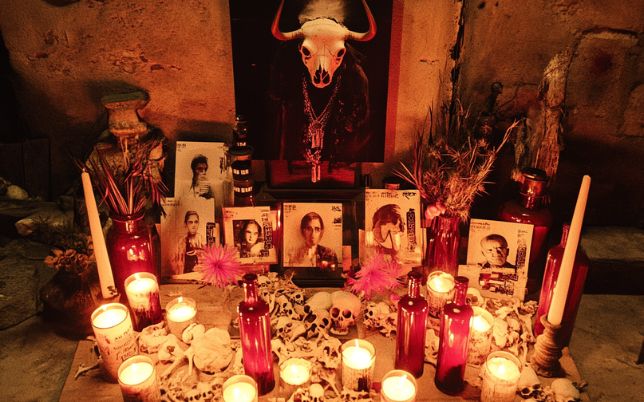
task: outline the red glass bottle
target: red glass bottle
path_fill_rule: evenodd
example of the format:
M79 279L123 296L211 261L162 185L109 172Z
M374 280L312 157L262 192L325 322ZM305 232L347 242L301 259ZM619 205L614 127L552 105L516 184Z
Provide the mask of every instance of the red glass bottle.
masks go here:
M272 390L275 385L271 344L270 314L268 305L258 295L257 275L251 273L244 275L242 283L245 295L244 300L238 305L240 336L242 347L244 369L246 374L253 378L257 382L260 395L264 395Z
M530 253L529 263L533 264L542 254L546 238L552 223L552 216L546 202L548 177L543 170L532 168L524 168L522 171L523 180L520 190L518 199L505 202L502 206L499 213L499 218L504 221L530 224L534 225Z
M106 236L106 245L116 286L123 300L126 300L126 294L124 290L124 281L131 275L138 272L148 272L157 275L153 254L153 248L149 230L145 222L143 213L134 216L111 216L112 224Z
M561 340L566 347L569 344L572 333L588 270L589 261L588 258L582 249L578 247L574 262L573 269L562 320L562 327L560 331ZM541 334L544 329L541 318L544 314L546 317L550 307L552 297L561 265L569 230L569 224L563 226L561 242L557 245L550 249L548 253L539 301L539 307L537 313L534 330L536 336Z
M426 323L428 312L428 304L424 297L420 296L420 289L423 277L423 273L416 271L411 271L408 275L408 294L402 297L398 304L397 336L395 362L395 368L404 370L411 373L417 378L422 376L424 368L424 357L425 345Z
M424 265L428 268L427 272L438 270L451 274L456 277L458 269L458 256L460 237L459 227L460 221L460 217L439 215L432 220L430 225L427 229L428 239L426 248L425 263Z
M452 395L457 394L464 389L464 374L467 360L470 329L470 323L473 313L472 307L468 305L466 299L468 284L468 277L456 276L455 294L454 301L446 304L442 312L439 339L439 347L435 379L435 383L438 389L447 394Z

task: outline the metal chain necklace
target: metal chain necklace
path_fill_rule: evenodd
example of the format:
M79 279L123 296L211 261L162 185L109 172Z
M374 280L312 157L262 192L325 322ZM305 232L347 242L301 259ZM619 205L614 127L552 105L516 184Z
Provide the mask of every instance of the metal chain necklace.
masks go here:
M304 111L308 119L308 126L303 138L304 149L304 158L311 166L311 179L313 183L319 181L321 176L320 171L320 163L324 142L324 135L326 126L340 83L340 76L336 81L333 91L326 105L320 114L316 114L311 102L308 91L308 81L305 75L302 82L304 105Z

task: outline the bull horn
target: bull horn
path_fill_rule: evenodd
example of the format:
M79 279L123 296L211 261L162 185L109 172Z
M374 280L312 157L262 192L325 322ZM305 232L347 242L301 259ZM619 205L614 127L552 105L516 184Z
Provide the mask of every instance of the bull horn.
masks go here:
M278 40L283 41L287 41L295 39L303 38L303 32L301 28L294 31L288 32L281 32L279 29L279 23L284 3L284 0L282 0L278 8L271 27L271 31L274 37Z
M346 39L348 40L361 41L363 42L371 40L376 34L377 30L375 20L367 4L366 0L362 0L362 1L366 14L369 24L369 28L368 32L360 33L349 30Z

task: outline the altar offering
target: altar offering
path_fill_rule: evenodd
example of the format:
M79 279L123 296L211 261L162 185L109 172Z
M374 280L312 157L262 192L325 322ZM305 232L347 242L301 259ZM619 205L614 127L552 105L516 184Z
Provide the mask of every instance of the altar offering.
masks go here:
M180 296L169 302L166 306L166 320L171 333L181 339L182 333L186 327L195 322L196 312L197 314L196 302L194 299Z
M440 317L440 313L446 303L453 298L455 285L454 278L451 274L441 271L435 271L430 274L427 281L427 289L428 287L427 299L429 307L429 313L432 317L436 318Z
M163 321L163 316L160 303L159 294L159 286L155 275L148 272L140 272L130 276L125 280L124 285L127 297L133 316L134 326L137 331L142 331L145 327L156 324Z
M482 402L514 402L517 385L520 375L520 363L518 359L510 353L501 351L496 351L489 355L485 364L482 377L482 389L480 398Z
M118 369L118 379L122 394L125 402L156 402L161 400L160 390L154 363L149 357L141 355L136 355L125 360Z
M403 370L393 370L386 373L382 380L381 395L383 402L412 402L416 400L417 386L416 381L413 375Z
M480 307L473 306L473 316L471 320L469 345L468 352L468 364L481 365L485 360L491 349L491 341L494 319L491 313Z
M223 385L223 402L258 402L258 391L256 382L250 377L246 375L235 375L228 379Z
M355 391L364 391L368 392L371 387L375 365L375 348L370 342L360 339L354 339L343 344L341 348L342 362L342 383L345 387Z
M119 303L110 303L101 306L92 313L91 320L94 333L101 357L104 369L110 380L116 382L118 378L118 369L121 363L138 352L136 337L127 307Z

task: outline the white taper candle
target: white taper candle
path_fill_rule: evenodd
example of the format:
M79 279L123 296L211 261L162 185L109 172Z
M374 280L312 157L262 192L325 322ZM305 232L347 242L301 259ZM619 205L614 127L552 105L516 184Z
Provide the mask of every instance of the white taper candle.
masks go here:
M564 310L571 279L573 267L581 232L583 221L591 180L590 176L584 175L582 181L574 212L572 219L559 273L557 277L552 299L547 318L550 323L554 325L561 325Z
M83 171L81 175L87 212L95 255L102 295L106 299L115 296L116 292L113 276L101 224L97 206L89 174L87 171Z

